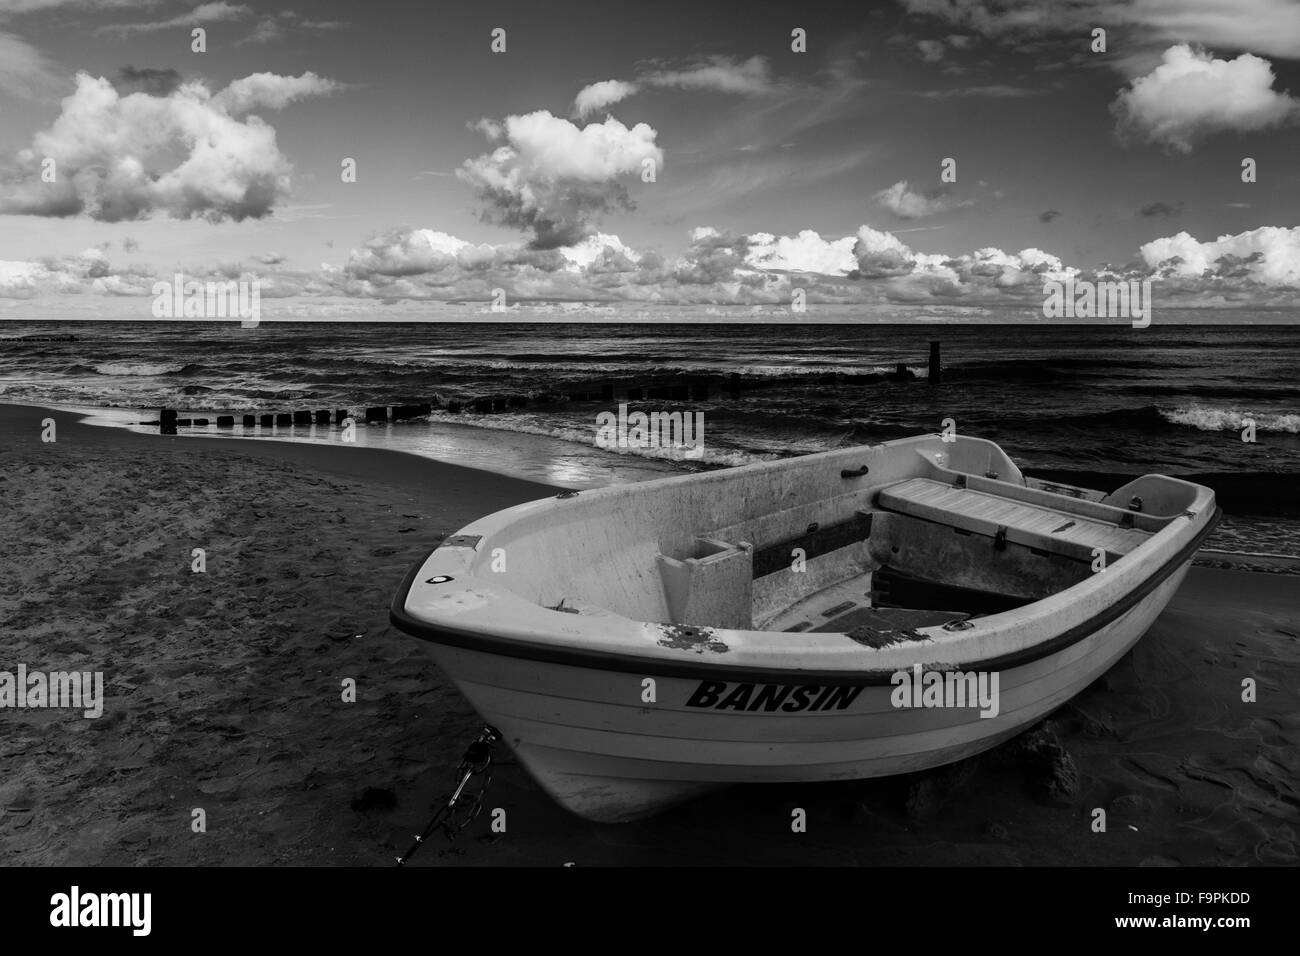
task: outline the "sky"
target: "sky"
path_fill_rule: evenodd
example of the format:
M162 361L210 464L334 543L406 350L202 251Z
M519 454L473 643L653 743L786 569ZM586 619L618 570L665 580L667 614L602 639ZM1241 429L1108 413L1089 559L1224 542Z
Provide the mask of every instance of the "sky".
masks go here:
M559 300L636 306L783 305L800 289L810 306L996 308L1041 303L1045 281L1151 280L1157 308L1295 309L1300 276L1300 0L923 0L809 4L525 2L450 4L156 0L0 0L0 317L146 317L159 280L249 280L288 317L349 317L394 306L405 318L501 292L509 304Z

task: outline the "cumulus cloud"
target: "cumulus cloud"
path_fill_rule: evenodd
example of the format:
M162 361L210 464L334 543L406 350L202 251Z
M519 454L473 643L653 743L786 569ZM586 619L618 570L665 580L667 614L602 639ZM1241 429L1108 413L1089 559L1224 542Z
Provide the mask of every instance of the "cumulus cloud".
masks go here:
M1264 227L1203 242L1184 232L1144 244L1134 265L1118 270L1107 268L1085 270L1066 264L1056 255L1031 247L1012 254L990 246L959 255L920 253L910 248L896 236L865 225L860 228L853 251L859 266L850 276L878 289L882 299L895 302L921 302L939 300L990 303L1034 303L1040 299L1044 281L1083 277L1098 279L1153 279L1163 302L1169 306L1294 305L1300 285L1300 227Z
M1268 287L1300 288L1300 227L1266 226L1234 235L1223 235L1212 241L1201 242L1186 232L1148 242L1140 247L1139 255L1151 271L1168 277L1190 279L1243 279Z
M608 80L595 83L583 88L574 99L574 113L580 118L585 118L592 114L613 105L634 94L639 88L636 84L619 80Z
M595 233L573 246L539 251L522 244L476 245L432 229L396 230L376 237L354 251L344 269L318 277L322 287L353 297L438 300L486 299L494 288L506 288L509 299L566 298L593 301L633 301L651 304L765 304L781 306L797 285L815 302L981 305L1018 305L1036 310L1042 299L1044 281L1070 278L1153 278L1159 282L1162 302L1190 305L1293 301L1300 278L1300 229L1270 227L1204 244L1184 234L1146 244L1140 262L1117 273L1110 270L1082 271L1043 249L1029 248L1012 253L990 246L959 254L925 253L912 249L893 234L864 225L852 236L831 239L808 229L790 237L768 233L738 234L704 226L690 230L688 246L675 257L630 248L614 235Z
M911 249L891 233L878 231L867 225L862 225L858 231L853 251L857 261L857 271L864 278L877 278L909 274L916 264L916 258Z
M856 264L852 251L854 236L831 241L808 229L795 236L726 234L708 226L691 230L689 245L681 254L669 257L628 247L617 235L595 233L570 246L539 250L524 244L476 245L428 228L394 230L375 237L351 254L343 270L345 294L378 297L448 299L486 297L493 288L505 288L510 298L563 297L591 300L619 300L655 303L788 303L794 282L813 293L827 288L825 282L843 278Z
M240 120L235 114L260 106L276 109L299 97L327 92L335 85L310 73L298 78L260 74L237 81L214 96L201 81L184 84L164 96L140 92L121 95L108 80L79 73L75 92L63 100L61 113L50 128L37 134L31 147L18 153L16 171L8 175L9 184L0 193L0 213L65 217L83 213L94 219L111 222L146 218L159 212L178 218L204 218L212 222L265 217L290 193L291 165L277 147L275 129L254 115ZM40 171L45 158L54 160L58 179L53 183L41 182Z
M956 201L947 197L944 190L934 190L924 194L913 191L907 181L899 181L886 189L876 193L874 197L878 203L902 219L913 219L927 217L956 208L968 207L974 203L970 200Z
M864 225L859 230L854 248L858 263L854 278L885 281L884 297L892 301L913 302L935 299L963 299L983 301L1015 301L1017 296L1030 299L1041 294L1042 284L1047 279L1061 279L1078 274L1079 270L1064 265L1057 256L1032 247L1013 254L990 246L959 255L917 253L892 234Z
M754 270L746 269L749 241L747 236L721 232L711 227L700 227L692 231L692 241L688 252L673 264L671 274L676 282L687 285L708 286L748 281L752 284L752 279L759 274Z
M679 68L662 67L640 73L634 81L606 80L591 84L579 91L573 109L575 116L583 118L617 103L647 87L701 90L753 96L773 93L783 88L773 78L769 64L761 55L744 60L722 56L712 56Z
M347 272L362 279L376 276L397 277L442 272L456 263L458 254L471 244L442 232L426 229L394 229L370 239L359 249L352 250L345 268Z
M1248 53L1231 60L1222 60L1184 44L1166 50L1159 65L1148 75L1134 79L1128 88L1122 90L1110 108L1117 119L1117 131L1121 137L1149 142L1186 154L1204 137L1227 132L1255 132L1300 121L1300 100L1272 88L1275 77L1269 61Z
M597 233L584 238L579 244L558 250L566 261L566 267L574 271L584 271L605 273L634 271L643 258L641 253L625 245L617 235Z
M1121 269L1081 270L1038 248L1009 252L990 246L959 254L917 252L894 235L865 224L852 236L832 238L807 229L792 235L730 233L706 226L691 230L687 247L676 256L631 248L615 235L592 232L573 245L540 250L522 242L480 245L434 229L397 229L376 235L352 251L343 267L324 265L314 270L293 270L277 253L250 257L248 264L184 265L182 271L195 279L258 278L264 299L298 296L329 305L301 304L302 314L334 310L351 315L345 301L484 302L500 287L510 301L629 302L656 305L739 305L787 307L794 287L806 290L809 302L879 305L1017 306L1037 315L1046 280L1153 278L1163 307L1294 305L1300 286L1300 227L1267 227L1203 242L1185 233L1147 243L1132 264ZM115 266L108 259L114 245L107 243L64 258L0 263L0 298L35 300L60 295L148 296L157 275L138 266Z
M540 250L518 242L496 245L471 243L443 232L429 229L394 229L374 237L359 248L353 249L335 284L344 294L367 297L447 300L488 297L495 288L505 288L512 299L545 297L585 299L622 297L609 290L641 280L641 269L658 263L624 245L616 235L591 234L572 246Z
M756 233L748 237L747 265L766 270L818 273L833 275L845 275L858 266L854 251L856 238L851 236L833 240L822 238L818 232L804 229L795 236L778 236L768 233Z
M574 245L594 231L593 221L606 210L633 207L623 179L642 172L647 161L661 168L664 152L655 144L656 130L642 122L630 128L613 118L581 127L546 110L508 117L502 122L484 121L478 125L499 146L491 152L466 161L456 174L473 187L484 204L483 219L533 233L532 248L547 249Z
M62 294L145 295L155 279L144 270L134 267L112 267L104 247L92 247L74 255L58 257L47 257L29 261L0 260L0 298L35 299L41 296Z
M213 103L223 108L232 115L244 113L259 107L276 110L282 109L294 101L313 96L327 95L339 89L342 85L309 71L299 76L283 76L266 72L254 74L234 81L213 97Z

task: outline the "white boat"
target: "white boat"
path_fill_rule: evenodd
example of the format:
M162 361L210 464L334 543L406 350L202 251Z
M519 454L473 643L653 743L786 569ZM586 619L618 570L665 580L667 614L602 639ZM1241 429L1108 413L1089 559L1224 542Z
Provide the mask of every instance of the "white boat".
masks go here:
M647 816L713 788L735 783L847 780L911 772L950 763L995 746L1043 718L1101 675L1136 643L1177 591L1197 549L1219 518L1213 490L1174 478L1148 474L1108 494L1028 479L996 444L975 438L925 436L749 466L560 495L497 512L447 538L409 572L394 600L390 617L397 627L423 641L437 663L555 801L588 820L621 821Z

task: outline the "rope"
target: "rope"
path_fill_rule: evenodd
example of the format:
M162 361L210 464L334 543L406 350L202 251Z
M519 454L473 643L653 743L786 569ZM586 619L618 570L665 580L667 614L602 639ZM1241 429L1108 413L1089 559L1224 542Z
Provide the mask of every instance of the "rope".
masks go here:
M492 746L501 740L501 733L491 726L485 726L475 740L467 747L457 769L457 783L422 832L414 837L414 842L404 855L396 857L397 866L404 866L423 845L435 830L441 830L451 842L477 818L482 809L482 802L491 781ZM476 775L483 778L477 790L467 803L458 808L469 781Z

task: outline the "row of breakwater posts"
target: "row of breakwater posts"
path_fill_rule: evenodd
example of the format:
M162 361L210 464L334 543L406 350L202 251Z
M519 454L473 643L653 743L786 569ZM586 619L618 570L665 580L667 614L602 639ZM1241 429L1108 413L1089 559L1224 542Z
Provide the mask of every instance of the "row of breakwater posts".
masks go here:
M528 406L530 399L522 395L497 395L444 402L437 399L427 403L366 407L363 415L353 417L351 409L328 409L270 413L241 413L240 424L246 429L303 426L343 425L349 418L371 424L384 424L429 416L435 409L451 413L494 414ZM567 398L569 402L706 401L721 393L738 400L742 390L742 376L737 372L725 377L697 377L691 380L639 386L618 386L605 382L596 391L570 392L563 396L547 395L532 399L534 404L547 405L557 397ZM228 414L181 418L176 409L162 408L158 422L140 422L144 425L158 425L162 434L177 434L177 427L207 427L215 422L216 428L234 428L237 416ZM930 342L927 382L932 386L940 384L942 378L940 342ZM916 378L905 363L898 363L895 372L884 377L893 381L909 381ZM745 391L782 383L789 379L771 378L763 383L750 382L744 385ZM839 373L827 373L822 377L837 378ZM865 376L878 379L882 376Z
M245 429L299 426L328 426L332 423L341 425L353 415L349 408L335 410L299 410L294 412L242 414L240 422ZM365 422L388 422L429 415L435 406L431 403L418 405L386 406L366 408ZM214 422L212 417L180 418L176 409L162 408L159 421L140 423L147 425L158 424L161 434L177 434L177 427L207 427ZM215 415L215 425L219 428L233 428L236 424L236 415Z

